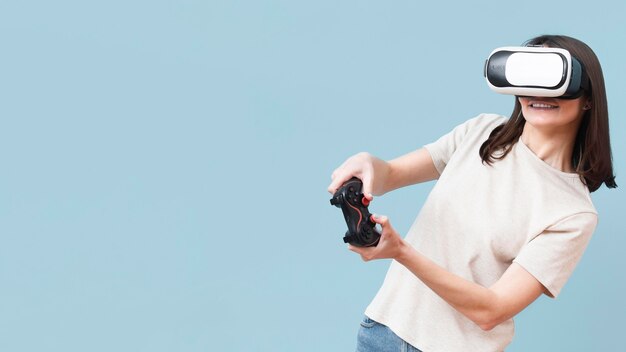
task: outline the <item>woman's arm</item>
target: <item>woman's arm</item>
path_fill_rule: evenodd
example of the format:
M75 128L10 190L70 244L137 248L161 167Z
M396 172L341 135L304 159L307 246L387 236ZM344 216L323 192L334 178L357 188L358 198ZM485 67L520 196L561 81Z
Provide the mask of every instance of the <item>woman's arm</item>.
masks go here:
M387 217L372 218L383 227L383 232L379 244L375 247L366 248L349 246L349 249L360 254L364 261L385 258L394 259L404 266L443 299L458 311L474 322L483 330L489 330L514 316L539 297L545 290L544 286L528 272L516 263L512 264L495 284L487 288L451 273L424 256L403 240L391 226Z
M331 174L332 181L327 190L332 194L344 183L352 177L358 177L363 183L363 190L364 194L382 195L392 190L413 184L433 180L438 178L439 174L428 151L424 148L414 151L390 161L384 161L368 153L359 153L349 158L338 168Z
M389 161L390 169L389 174L389 178L386 184L385 193L396 189L410 185L434 180L438 178L439 174L429 153L424 147Z

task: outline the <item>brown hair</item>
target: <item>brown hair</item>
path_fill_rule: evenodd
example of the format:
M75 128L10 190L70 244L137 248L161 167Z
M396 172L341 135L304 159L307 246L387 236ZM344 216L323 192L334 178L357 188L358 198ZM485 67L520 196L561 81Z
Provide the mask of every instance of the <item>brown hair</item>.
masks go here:
M592 193L604 183L609 188L617 187L613 171L609 132L608 109L604 80L600 64L594 52L584 43L571 37L556 35L543 35L527 41L526 45L540 45L566 49L576 58L580 61L589 79L589 88L585 93L591 101L591 109L585 112L576 137L572 159L572 164L576 172ZM521 106L516 96L514 109L509 120L492 131L486 141L481 145L479 153L483 162L490 165L496 160L504 158L521 136L525 123L522 113Z

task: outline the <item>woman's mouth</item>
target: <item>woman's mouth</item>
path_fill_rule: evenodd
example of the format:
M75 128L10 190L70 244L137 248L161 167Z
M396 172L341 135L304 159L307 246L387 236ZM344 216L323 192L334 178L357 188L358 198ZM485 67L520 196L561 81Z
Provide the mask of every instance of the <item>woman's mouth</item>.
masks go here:
M556 106L548 104L542 103L533 103L529 105L533 108L548 109L555 109L559 107L557 106Z
M534 109L539 109L546 110L557 109L559 108L558 104L550 103L552 102L538 101L532 101L527 105L530 107Z

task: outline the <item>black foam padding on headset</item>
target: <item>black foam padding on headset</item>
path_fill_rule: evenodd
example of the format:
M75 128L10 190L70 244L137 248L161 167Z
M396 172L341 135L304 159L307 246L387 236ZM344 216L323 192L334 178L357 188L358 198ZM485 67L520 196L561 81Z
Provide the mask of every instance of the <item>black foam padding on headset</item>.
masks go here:
M492 85L498 87L507 87L512 85L506 80L505 70L508 57L513 53L509 51L500 51L493 54L485 64L485 77L487 77Z
M575 96L582 89L583 75L584 74L582 65L577 59L572 56L572 72L570 77L570 81L567 89L563 96Z

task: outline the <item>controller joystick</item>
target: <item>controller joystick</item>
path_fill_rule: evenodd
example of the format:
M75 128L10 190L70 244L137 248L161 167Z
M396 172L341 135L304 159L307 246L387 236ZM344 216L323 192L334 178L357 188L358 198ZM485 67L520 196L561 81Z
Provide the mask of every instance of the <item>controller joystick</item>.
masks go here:
M354 246L365 247L376 246L380 238L380 234L375 227L376 223L371 220L371 213L368 211L369 201L362 193L362 181L357 178L352 178L339 188L330 200L330 204L335 206L341 208L348 228L346 234L343 239L344 243L349 243Z

